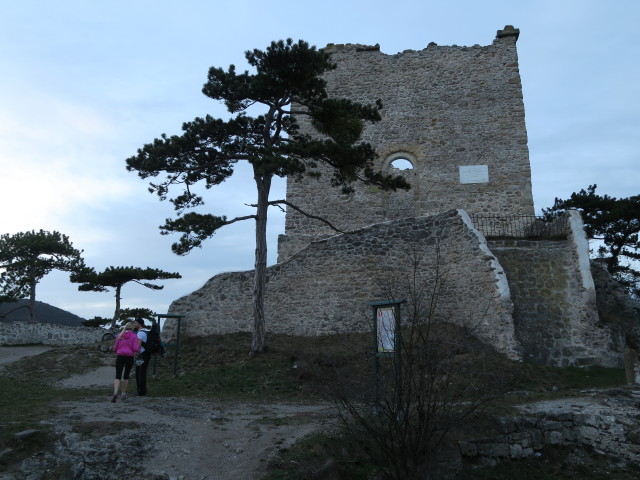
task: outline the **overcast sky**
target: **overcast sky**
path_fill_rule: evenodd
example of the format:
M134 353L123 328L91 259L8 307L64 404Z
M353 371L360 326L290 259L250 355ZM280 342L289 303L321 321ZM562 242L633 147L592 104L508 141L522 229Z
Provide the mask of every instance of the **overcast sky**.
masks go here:
M66 233L76 248L84 250L85 263L99 270L112 266L148 266L182 274L181 280L167 280L163 291L152 291L131 283L123 288L123 307L147 307L164 314L172 300L195 290L216 273L252 269L254 256L253 223L245 222L225 227L201 248L182 258L171 253L170 246L178 236L161 236L157 227L173 214L170 205L147 192L147 183L125 169L125 159L162 133L177 134L183 122L208 113L220 117L226 111L200 92L210 65L227 68L232 62L244 71L244 52L290 36L323 48L328 43L379 44L384 54L424 49L431 41L441 45L489 45L503 26L512 24L521 31L517 44L523 88L536 212L595 182L599 193L622 197L640 194L640 28L640 3L636 0L449 1L415 0L323 1L185 0L177 1L147 0L96 2L81 0L23 0L3 3L0 24L0 234L42 229ZM80 293L65 274L53 273L38 285L37 299L86 317L111 316L115 305L113 293ZM205 195L212 212L232 217L250 212L242 204L255 202L255 187L247 169L241 167L230 181ZM269 227L269 264L276 262L276 235L283 232L284 217L272 209ZM284 181L277 181L271 198L284 198Z

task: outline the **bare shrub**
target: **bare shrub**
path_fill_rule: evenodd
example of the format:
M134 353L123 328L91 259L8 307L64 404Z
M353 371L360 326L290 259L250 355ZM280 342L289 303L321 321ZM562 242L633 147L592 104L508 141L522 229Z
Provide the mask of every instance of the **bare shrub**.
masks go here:
M386 276L380 286L387 298L407 300L400 306L401 320L395 352L381 356L376 352L370 333L368 342L359 341L345 346L344 351L350 360L315 362L327 380L327 370L333 367L332 381L325 382L326 392L337 405L343 425L350 431L364 430L377 447L372 458L379 466L384 478L407 480L443 477L436 473L439 453L449 433L467 422L510 388L511 382L505 370L497 366L503 359L489 346L482 343L473 336L474 327L484 319L483 307L479 304L477 319L454 319L456 324L442 321L447 315L438 306L439 291L446 286L446 277L440 269L439 261L430 268L423 268L420 255L415 251L409 251L413 258L413 268L408 275ZM354 337L346 335L344 340L352 342Z

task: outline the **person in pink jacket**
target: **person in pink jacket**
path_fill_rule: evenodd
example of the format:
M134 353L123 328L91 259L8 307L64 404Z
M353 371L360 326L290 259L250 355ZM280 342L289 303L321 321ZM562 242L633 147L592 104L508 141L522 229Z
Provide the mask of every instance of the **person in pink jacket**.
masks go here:
M117 354L116 363L116 377L114 381L114 392L111 398L112 403L116 403L122 379L122 394L121 399L126 400L130 373L134 362L134 356L140 351L141 341L133 331L135 327L135 322L128 322L125 326L122 332L117 335L114 346L114 350Z

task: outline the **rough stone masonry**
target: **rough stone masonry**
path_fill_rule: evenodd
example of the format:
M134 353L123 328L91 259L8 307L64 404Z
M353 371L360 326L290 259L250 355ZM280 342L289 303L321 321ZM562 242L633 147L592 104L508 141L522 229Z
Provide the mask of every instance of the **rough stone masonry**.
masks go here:
M506 27L499 31L492 45L467 47L429 45L426 49L389 55L380 52L379 46L347 45L329 45L326 49L338 67L326 75L329 94L369 104L382 100L381 121L367 127L363 134L363 140L372 144L379 155L376 167L387 172L393 169L395 160L406 159L413 168L394 172L404 174L412 187L408 192L387 193L371 188L360 188L352 195L346 196L330 186L328 173L319 180L308 178L299 181L289 178L287 182L287 200L306 211L327 219L342 230L349 230L397 218L438 214L453 209L463 209L472 215L480 213L501 215L534 214L524 108L516 47L519 30ZM324 224L288 210L284 235L279 240L279 261L283 260L312 241L335 233Z
M285 232L279 239L277 264L269 267L265 309L267 332L312 335L349 331L363 331L369 328L370 302L388 299L381 284L412 274L419 254L418 274L426 278L440 276L438 319L470 327L475 335L512 359L527 359L552 365L589 365L622 366L625 346L624 322L601 322L588 255L588 245L578 213L569 213L562 236L550 239L487 238L473 220L478 215L487 215L507 223L514 217L528 216L533 231L535 224L530 168L522 90L516 46L520 30L508 26L498 32L491 46L438 46L432 43L424 50L385 55L378 46L352 45L327 45L327 49L338 68L326 74L330 94L367 103L383 100L382 121L366 127L362 138L373 145L379 154L376 168L405 175L412 187L410 191L389 193L361 185L347 196L330 186L327 175L299 180L287 179L287 201L352 233L337 235L324 224L293 211L287 210ZM189 336L252 330L252 301L253 271L224 273L211 278L202 288L171 303L170 313L185 315L181 333ZM164 332L167 337L176 336L176 323L168 319ZM402 170L396 168L400 159L410 168Z

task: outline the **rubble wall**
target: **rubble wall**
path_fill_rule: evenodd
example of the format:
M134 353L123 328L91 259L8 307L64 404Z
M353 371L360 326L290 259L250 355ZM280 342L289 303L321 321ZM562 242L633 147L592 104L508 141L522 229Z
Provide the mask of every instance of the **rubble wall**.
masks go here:
M369 226L351 234L342 234L312 243L284 262L269 268L265 300L266 331L296 335L317 335L370 330L371 307L367 303L389 299L389 294L404 295L401 286L415 272L425 280L426 290L436 292L439 307L433 319L453 322L471 328L476 336L512 358L520 359L520 348L515 338L512 317L512 305L503 271L496 259L486 248L484 237L472 227L464 211L453 211L429 217L407 218ZM182 333L192 336L253 330L252 298L253 271L220 274L212 278L200 289L173 302L170 307L170 313L185 315ZM162 334L168 337L175 336L175 322L167 320Z

